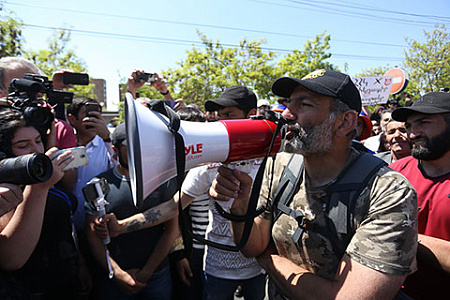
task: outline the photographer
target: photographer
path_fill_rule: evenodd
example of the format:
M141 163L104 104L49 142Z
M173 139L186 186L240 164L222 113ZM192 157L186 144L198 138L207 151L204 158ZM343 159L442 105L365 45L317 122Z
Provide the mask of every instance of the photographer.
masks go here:
M13 78L21 79L26 74L40 74L39 69L30 61L26 59L18 57L4 57L0 59L0 97L7 97L9 93L8 89ZM52 124L49 130L49 134L47 140L46 149L56 146L59 149L71 148L76 146L76 138L73 128L66 121L55 118L54 124ZM77 177L77 169L72 169L66 173L59 184L69 190L74 188ZM66 72L73 72L69 70L61 70L54 73L52 77L53 89L57 90L72 87L63 83L63 74ZM5 106L9 106L13 103L1 98L0 105ZM53 108L51 113L54 113ZM47 103L45 105L49 106Z
M53 170L50 179L43 182L25 186L23 193L23 200L15 210L1 216L2 226L0 249L0 262L2 270L17 270L13 273L32 294L44 296L57 295L69 300L75 293L75 285L78 281L78 269L79 258L75 242L72 237L71 212L76 205L76 200L67 193L52 186L63 177L63 170L73 159L70 151L55 157L56 148L52 148L45 153L51 160ZM44 153L45 134L31 124L20 111L13 109L4 109L0 114L0 151L5 153L7 157L13 157L36 153Z

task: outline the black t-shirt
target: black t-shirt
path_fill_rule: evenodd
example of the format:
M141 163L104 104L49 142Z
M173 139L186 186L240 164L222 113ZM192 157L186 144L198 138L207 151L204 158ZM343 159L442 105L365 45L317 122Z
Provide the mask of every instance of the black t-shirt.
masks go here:
M121 175L113 168L97 176L97 178L107 180L110 190L105 198L108 203L106 206L106 213L114 213L117 217L120 220L145 211L150 208L171 199L176 191L176 184L175 180L170 180L162 185L145 199L141 207L136 208L132 199L130 182L129 178ZM133 268L142 268L147 261L164 230L164 223L160 225L124 234L112 239L108 247L111 256L119 265L124 271ZM85 202L85 211L89 214L98 214L94 203ZM168 261L164 261L161 266L166 265Z
M13 272L16 277L20 281L33 293L42 293L46 294L57 293L63 293L71 294L77 279L77 266L78 254L72 234L72 212L75 211L77 202L75 196L71 193L58 188L51 188L48 194L45 209L43 223L40 237L35 249L24 266L18 270Z

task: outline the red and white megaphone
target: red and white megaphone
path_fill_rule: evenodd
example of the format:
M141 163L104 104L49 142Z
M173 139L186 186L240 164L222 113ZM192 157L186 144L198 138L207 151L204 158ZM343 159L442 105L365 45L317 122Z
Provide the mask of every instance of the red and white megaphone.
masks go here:
M126 93L125 112L128 152L128 161L133 201L137 207L157 188L165 182L177 176L174 135L170 132L167 126L169 121L166 117L152 110L145 106L135 102L131 94ZM264 157L269 148L272 137L276 127L275 123L268 120L242 119L206 123L181 121L179 132L184 139L186 160L185 165L185 171L201 165L217 162L230 162ZM278 137L275 142L271 154L279 152L282 138Z

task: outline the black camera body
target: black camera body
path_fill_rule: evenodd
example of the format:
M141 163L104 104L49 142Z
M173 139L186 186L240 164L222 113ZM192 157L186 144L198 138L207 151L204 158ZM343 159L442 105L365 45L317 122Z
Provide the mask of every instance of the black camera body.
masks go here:
M12 79L9 88L9 92L8 99L12 101L12 108L19 110L23 113L26 120L33 125L44 130L50 128L51 124L54 119L54 115L50 108L43 103L42 100L37 97L39 93L46 94L46 101L51 105L57 109L59 103L63 109L63 103L71 103L73 99L73 93L55 90L53 88L53 82L48 80L48 77L36 74L24 74L22 79L16 78ZM90 81L88 75L83 73L71 73L70 77L64 76L64 83L69 84L85 84Z

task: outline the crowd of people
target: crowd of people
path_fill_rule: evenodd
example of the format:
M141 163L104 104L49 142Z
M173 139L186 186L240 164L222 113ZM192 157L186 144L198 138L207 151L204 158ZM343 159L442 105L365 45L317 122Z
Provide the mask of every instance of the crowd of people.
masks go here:
M132 199L126 125L105 122L99 103L92 98L76 97L65 107L65 114L42 99L42 94L22 94L8 90L11 80L41 71L29 61L23 58L5 57L0 59L0 159L11 159L36 154L45 155L50 173L45 180L29 182L20 177L18 182L4 176L6 167L0 163L0 299L235 299L446 299L450 293L450 198L450 94L446 90L427 93L414 102L409 95L403 94L404 105L394 98L371 113L362 104L359 92L347 74L331 70L317 70L302 78L281 77L272 84L272 92L279 98L276 105L257 97L249 87L230 85L217 99L205 99L204 108L173 98L163 79L157 75L151 84L175 110L181 120L188 122L214 122L218 120L248 119L255 115L279 117L285 128L282 151L271 158L247 160L245 172L216 162L187 170L181 185L175 177L161 185L137 207ZM145 70L134 70L128 78L128 91L139 105L149 106L150 98L137 97L137 92L147 81L140 79ZM85 148L88 163L78 168L67 167L74 161L74 147ZM44 125L25 112L30 106L48 112L52 117ZM53 89L60 90L70 87L62 79L65 69L52 74ZM260 215L250 215L248 204L257 201ZM93 186L97 194L92 198L87 188ZM229 250L239 244L239 251ZM222 210L233 216L227 217Z

